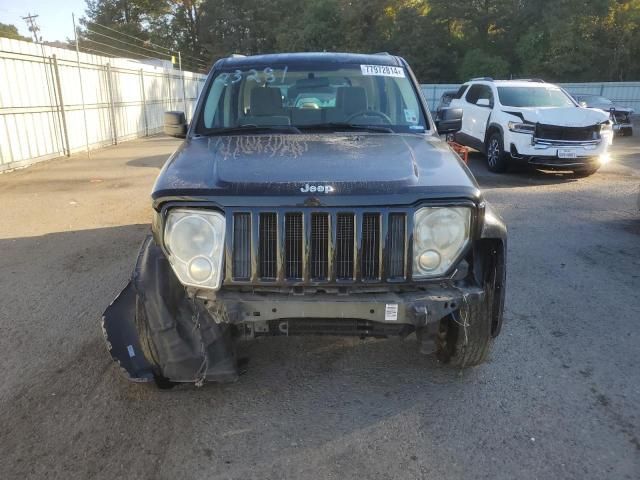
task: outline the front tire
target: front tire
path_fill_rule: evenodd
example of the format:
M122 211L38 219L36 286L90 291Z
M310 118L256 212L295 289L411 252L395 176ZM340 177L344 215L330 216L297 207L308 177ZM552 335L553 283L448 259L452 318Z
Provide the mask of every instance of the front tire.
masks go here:
M504 146L502 136L498 131L491 133L486 145L486 153L488 168L491 171L495 173L502 173L506 171L507 167L507 158L508 156L504 150Z
M488 358L494 342L494 338L498 335L501 324L504 296L505 275L504 266L504 257L500 256L498 250L494 250L491 260L486 260L483 287L485 294L481 302L470 303L465 300L459 309L443 319L440 323L437 339L437 357L443 362L459 368L471 367L484 363Z

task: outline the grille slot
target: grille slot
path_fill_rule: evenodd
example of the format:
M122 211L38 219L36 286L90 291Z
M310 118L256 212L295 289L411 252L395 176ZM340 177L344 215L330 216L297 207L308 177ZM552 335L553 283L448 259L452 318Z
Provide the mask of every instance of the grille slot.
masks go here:
M327 278L328 262L328 248L329 226L329 219L327 214L321 213L311 213L311 234L310 257L310 274L312 279L323 280Z
M287 213L285 217L285 277L291 279L302 279L302 262L303 254L302 250L303 232L303 219L301 213Z
M361 272L363 280L371 280L379 278L380 225L380 215L376 213L364 213L362 221L362 241L361 264Z
M233 277L239 280L249 280L251 271L251 259L250 248L251 230L250 226L251 222L249 213L238 213L234 215L234 228L233 247L234 251L233 262Z
M277 217L275 213L260 213L259 241L259 276L264 279L275 279L277 272Z
M405 273L404 269L405 233L405 215L401 213L392 213L389 218L388 247L388 277L391 279L404 278Z
M346 214L342 213L337 215L336 228L335 264L336 268L336 278L340 280L353 279L354 247L354 218L353 214Z

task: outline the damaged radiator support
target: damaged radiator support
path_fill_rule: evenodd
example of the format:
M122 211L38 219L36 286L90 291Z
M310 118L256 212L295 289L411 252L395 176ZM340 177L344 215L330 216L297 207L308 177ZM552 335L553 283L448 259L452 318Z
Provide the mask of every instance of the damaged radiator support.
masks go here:
M244 338L253 338L263 336L285 336L306 335L349 336L383 338L394 336L405 337L415 331L415 326L407 324L388 324L359 319L332 319L312 318L314 319L289 319L249 322L242 324L240 328L241 334Z

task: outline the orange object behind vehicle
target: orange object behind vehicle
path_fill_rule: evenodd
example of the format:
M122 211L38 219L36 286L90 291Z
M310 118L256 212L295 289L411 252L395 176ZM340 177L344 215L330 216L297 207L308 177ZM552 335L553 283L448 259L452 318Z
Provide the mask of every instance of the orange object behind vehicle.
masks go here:
M464 146L453 141L449 141L447 142L451 147L461 158L464 162L466 164L467 164L469 151L468 147Z

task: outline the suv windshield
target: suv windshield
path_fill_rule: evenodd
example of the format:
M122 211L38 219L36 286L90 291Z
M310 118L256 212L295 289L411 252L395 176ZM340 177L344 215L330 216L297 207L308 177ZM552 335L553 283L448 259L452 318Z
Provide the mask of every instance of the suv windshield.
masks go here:
M218 72L210 84L196 129L198 134L214 134L235 129L239 132L250 132L253 127L259 129L278 129L293 133L297 131L317 129L346 130L368 130L373 131L422 133L428 128L417 94L406 70L401 67L370 65L321 64L317 65L300 65L260 66Z
M518 107L574 107L575 105L571 99L559 88L555 87L505 87L497 87L500 102L503 106Z

